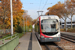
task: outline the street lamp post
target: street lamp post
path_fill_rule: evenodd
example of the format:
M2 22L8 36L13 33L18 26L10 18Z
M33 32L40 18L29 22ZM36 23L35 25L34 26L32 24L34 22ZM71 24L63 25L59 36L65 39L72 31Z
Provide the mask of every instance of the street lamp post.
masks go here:
M25 24L24 15L23 13L23 17L24 29L24 34L25 32ZM24 13L25 13L25 12L24 11Z
M26 29L25 24L25 19L24 19L26 15L24 14L28 12L26 10L23 14L23 18L24 28L24 34L25 32L25 27ZM26 18L26 20L27 20L27 19Z
M25 32L26 28L25 25L26 27L25 23L25 19L24 19L26 15L27 11L25 10L23 14L23 18L24 28L24 34Z
M26 18L26 33L27 31L27 16Z
M11 35L13 35L13 16L12 5L12 0L10 0L10 6L11 10L10 8L11 12Z

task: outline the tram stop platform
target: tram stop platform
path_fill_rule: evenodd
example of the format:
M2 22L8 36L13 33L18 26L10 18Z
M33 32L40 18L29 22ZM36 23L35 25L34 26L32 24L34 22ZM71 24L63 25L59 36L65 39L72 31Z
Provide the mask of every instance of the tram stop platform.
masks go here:
M35 35L35 34L34 30L31 34L31 32L26 33L23 37L19 39L20 44L14 49L17 50L42 50L40 45Z

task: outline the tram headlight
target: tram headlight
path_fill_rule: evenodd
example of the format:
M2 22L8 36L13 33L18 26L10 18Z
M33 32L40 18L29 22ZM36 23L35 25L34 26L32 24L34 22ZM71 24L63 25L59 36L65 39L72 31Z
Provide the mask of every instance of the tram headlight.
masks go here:
M60 34L57 35L60 37Z

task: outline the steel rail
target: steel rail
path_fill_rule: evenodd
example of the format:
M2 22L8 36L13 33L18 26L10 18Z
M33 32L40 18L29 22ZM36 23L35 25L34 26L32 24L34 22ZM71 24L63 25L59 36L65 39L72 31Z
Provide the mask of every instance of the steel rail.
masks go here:
M61 38L71 42L74 43L75 43L75 36L65 34L61 34Z

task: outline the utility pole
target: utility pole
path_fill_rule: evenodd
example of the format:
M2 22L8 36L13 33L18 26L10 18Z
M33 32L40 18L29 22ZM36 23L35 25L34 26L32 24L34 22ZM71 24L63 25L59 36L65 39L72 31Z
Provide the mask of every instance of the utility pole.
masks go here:
M27 16L26 18L26 33L27 31Z
M11 12L11 35L13 35L13 16L12 5L12 0L10 0L10 6L11 10L10 8Z
M26 26L24 18L25 18L25 16L27 16L26 13L29 11L25 10L23 14L23 18L24 28L24 32L25 34L26 27L24 26ZM27 21L27 17L26 18L26 22Z
M39 12L41 12L41 16L43 12L44 11L37 11L38 13L38 17L40 15Z
M24 35L25 33L25 18L24 20L25 14L26 12L23 13L23 17L24 29Z

